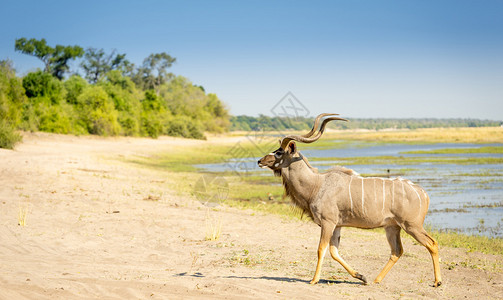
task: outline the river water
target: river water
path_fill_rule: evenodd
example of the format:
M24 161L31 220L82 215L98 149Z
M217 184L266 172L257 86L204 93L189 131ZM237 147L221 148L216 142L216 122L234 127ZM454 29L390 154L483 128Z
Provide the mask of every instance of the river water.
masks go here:
M503 237L503 164L475 164L433 163L425 162L412 164L387 164L363 165L353 164L348 167L363 175L370 174L381 176L385 176L389 173L392 177L398 175L421 185L428 193L430 197L430 210L425 220L425 224L439 230L457 231L468 234L483 235L494 237ZM439 149L454 148L477 148L487 146L503 147L503 144L421 144L417 145L405 144L378 144L359 142L322 150L317 149L301 150L302 154L308 158L322 158L316 161L310 160L311 164L322 172L335 165L340 164L334 158L378 157L382 156L395 157L399 159L403 157L431 157L462 158L489 157L502 158L503 154L485 153L453 154L407 154L403 152L423 150L427 151ZM240 171L245 173L260 174L264 176L272 176L271 171L260 169L257 165L257 158L240 159ZM198 165L199 168L205 171L217 172L228 171L229 163ZM324 162L323 157L332 158Z

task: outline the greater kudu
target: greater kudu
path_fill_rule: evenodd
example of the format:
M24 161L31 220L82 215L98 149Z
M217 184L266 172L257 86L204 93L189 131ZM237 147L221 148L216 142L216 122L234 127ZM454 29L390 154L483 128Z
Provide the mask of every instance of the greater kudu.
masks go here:
M426 192L419 186L406 179L394 178L361 177L358 173L343 167L336 167L324 173L319 173L309 165L308 161L298 150L295 142L312 143L321 138L327 123L333 120L348 121L331 114L321 114L315 120L312 130L304 135L290 135L282 138L280 148L260 159L257 164L263 168L270 168L276 176L281 176L286 195L316 223L321 227L321 236L318 249L318 261L314 277L310 284L315 284L319 281L322 263L328 246L333 259L340 263L352 276L366 283L366 278L358 273L345 262L338 253L340 239L341 227L373 228L384 227L391 251L389 260L373 282L379 284L403 253L400 235L401 228L413 237L430 252L433 262L435 280L434 287L441 285L441 279L439 263L438 244L423 228L423 223L428 210L429 198ZM315 135L320 120L325 117L319 129Z

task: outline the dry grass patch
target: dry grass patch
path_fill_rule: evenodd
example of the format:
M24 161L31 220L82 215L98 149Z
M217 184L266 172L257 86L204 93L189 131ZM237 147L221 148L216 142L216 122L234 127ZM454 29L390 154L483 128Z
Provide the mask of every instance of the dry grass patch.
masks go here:
M426 128L413 130L409 130L373 131L357 131L353 130L331 131L326 134L324 138L371 141L392 142L415 142L438 143L503 143L503 127L476 127L472 128Z
M27 205L19 205L18 218L18 225L23 227L26 226L26 221L28 213L28 209L29 210Z
M206 215L205 226L206 231L205 240L211 241L215 241L219 239L221 235L222 224L220 219L218 219L212 216L208 210Z

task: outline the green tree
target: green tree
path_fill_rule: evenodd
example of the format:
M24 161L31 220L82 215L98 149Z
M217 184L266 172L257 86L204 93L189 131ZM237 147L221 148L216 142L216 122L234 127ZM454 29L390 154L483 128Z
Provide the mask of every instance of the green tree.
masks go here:
M40 59L45 65L44 71L51 74L59 79L63 78L65 73L69 71L68 61L80 57L84 54L83 48L79 46L67 46L57 45L54 47L48 46L45 39L38 40L34 39L18 38L15 42L15 50L25 54L34 56Z
M75 104L77 103L77 99L79 96L88 85L87 81L81 77L77 75L72 75L71 77L67 79L64 83L64 87L66 91L66 102L70 104Z
M23 116L24 122L23 129L32 130L37 130L56 133L83 133L83 130L75 130L74 125L77 119L73 105L63 100L69 96L64 86L71 86L71 84L64 83L49 74L39 70L36 72L30 73L23 78L23 86L28 97L28 104L24 107ZM71 83L77 80L78 76L72 76L69 82ZM71 90L70 95L72 98L76 98L75 91Z
M159 87L173 77L173 74L167 72L167 69L171 67L176 60L176 58L172 57L163 51L162 53L152 54L145 58L141 67L137 71L133 79L134 79L135 83L145 90L149 89L153 89L158 92Z
M35 109L37 117L38 130L46 132L58 133L67 134L72 132L72 128L71 111L72 107L64 103L60 105L48 105L42 102L35 104Z
M9 120L13 126L19 126L22 121L22 112L25 106L28 102L22 83L21 79L17 77L11 61L9 60L1 60L0 65L0 119Z
M204 110L210 113L210 117L205 123L207 131L217 132L221 133L229 130L230 126L229 115L228 110L220 99L218 99L217 95L211 93L207 95Z
M121 134L129 136L139 135L140 131L140 116L142 109L140 102L142 95L142 93L136 89L135 85L129 77L125 76L118 70L112 70L106 74L105 79L98 84L104 89L114 102L115 108L118 112L118 121L121 127Z
M172 135L176 134L185 137L200 138L204 138L203 131L215 132L220 132L227 131L230 126L228 112L224 105L215 94L207 94L198 86L192 84L188 79L181 76L177 76L167 83L161 86L159 95L163 99L168 110L173 116L165 126L165 134Z
M21 121L21 114L23 106L27 102L24 90L19 79L15 76L15 72L10 61L0 61L0 148L5 148L12 149L16 143L20 141L21 137L15 130Z
M104 89L98 86L88 86L77 99L78 103L77 108L80 114L80 119L87 131L92 134L103 135L107 136L120 134L120 126L117 119L117 111L115 110L113 101L104 90Z
M37 98L41 98L45 97L55 104L60 102L62 94L63 87L61 82L49 74L41 71L38 71L27 74L23 79L23 86L26 92L26 94L30 99Z
M111 54L106 54L104 49L88 48L84 55L84 60L81 64L81 66L84 70L85 76L89 81L91 83L95 83L99 80L105 77L105 74L112 70L124 70L126 73L131 63L125 59L126 54L120 54L114 49Z
M141 103L142 104L141 123L141 130L143 135L147 135L151 137L156 138L163 133L163 124L162 120L165 115L166 117L166 110L163 105L162 99L152 90L147 90L144 94L144 98Z

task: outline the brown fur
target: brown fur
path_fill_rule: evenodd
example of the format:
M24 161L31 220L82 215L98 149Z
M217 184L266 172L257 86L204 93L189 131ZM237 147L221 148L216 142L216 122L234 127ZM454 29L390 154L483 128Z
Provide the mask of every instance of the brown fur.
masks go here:
M301 209L303 215L305 214L309 216L313 221L313 216L307 202L300 199L294 195L292 193L289 187L287 180L284 178L282 178L282 183L284 188L284 192L283 199L289 196L293 204L297 207ZM336 172L343 173L350 176L355 175L360 175L351 169L346 168L342 166L336 166L327 171L327 173L332 172ZM302 159L306 164L313 172L318 173L318 169L311 166L308 161L305 157L301 155ZM280 177L282 174L281 169L277 169L279 170L274 170L274 175ZM319 188L312 191L311 194L315 195Z
M313 216L309 207L309 205L307 201L303 201L298 197L295 196L290 188L287 179L286 181L284 177L282 177L282 182L284 189L284 198L289 197L294 205L299 208L302 212L301 218L304 214L308 215L311 220L314 220ZM312 194L316 194L314 193L318 191L313 191Z

